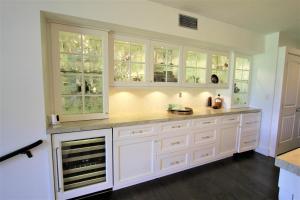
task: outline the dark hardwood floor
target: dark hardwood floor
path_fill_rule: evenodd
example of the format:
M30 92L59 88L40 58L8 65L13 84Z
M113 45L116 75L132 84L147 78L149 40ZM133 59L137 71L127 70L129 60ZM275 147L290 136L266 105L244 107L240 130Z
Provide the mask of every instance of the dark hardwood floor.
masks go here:
M111 196L104 199L117 200L272 200L277 199L278 191L277 185L278 181L279 169L274 166L274 159L252 152L247 152L247 153L219 161L171 175L127 188L112 192Z

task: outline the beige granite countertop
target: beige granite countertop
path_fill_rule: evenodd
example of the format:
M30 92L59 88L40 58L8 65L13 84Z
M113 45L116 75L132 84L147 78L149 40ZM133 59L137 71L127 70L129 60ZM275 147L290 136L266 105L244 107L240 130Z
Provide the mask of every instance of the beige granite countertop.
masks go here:
M276 166L286 170L295 174L299 176L300 176L300 148L297 149L292 151L291 151L287 153L281 155L276 158L275 163Z
M260 109L248 108L223 109L201 108L199 109L194 109L194 113L191 115L179 115L171 114L166 111L159 113L138 113L132 114L110 115L109 119L95 120L91 120L71 122L64 122L58 125L52 126L52 125L48 127L47 132L49 134L72 132L82 131L89 130L94 130L107 128L111 128L125 126L142 124L151 123L163 122L189 119L206 117L217 116L232 114L243 113L260 112Z

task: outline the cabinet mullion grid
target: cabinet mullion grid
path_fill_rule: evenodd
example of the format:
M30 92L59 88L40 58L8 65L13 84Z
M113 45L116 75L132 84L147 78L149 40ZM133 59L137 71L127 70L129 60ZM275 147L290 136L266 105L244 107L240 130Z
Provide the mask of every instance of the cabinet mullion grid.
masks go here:
M81 90L82 94L82 113L85 113L85 90L86 88L84 74L84 60L83 45L83 34L81 34L81 68L82 84Z

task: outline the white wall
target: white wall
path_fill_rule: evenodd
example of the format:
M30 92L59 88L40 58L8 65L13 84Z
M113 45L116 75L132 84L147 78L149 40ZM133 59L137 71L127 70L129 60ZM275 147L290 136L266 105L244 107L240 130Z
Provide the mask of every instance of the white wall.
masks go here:
M298 38L292 35L285 32L280 32L279 42L279 46L288 46L290 48L296 48L300 49L300 36L298 36Z
M272 120L273 108L273 101L275 90L276 71L278 50L279 40L279 33L273 33L265 36L265 52L261 54L258 54L253 57L252 79L251 86L251 91L250 106L257 107L262 109L262 113L261 130L259 148L258 146L257 151L265 155L269 155L270 149L270 141Z
M1 134L1 154L7 153L42 138L46 138L45 108L44 103L41 37L40 10L54 12L129 26L164 33L177 35L217 44L251 52L263 51L262 36L231 25L200 17L199 21L200 29L196 31L177 27L177 16L181 11L142 0L130 2L126 1L84 1L31 1L27 0L1 2L4 8L1 12L2 21L1 32L3 39L1 46L2 55L1 64ZM23 154L1 164L1 182L4 183L1 188L0 199L9 200L19 199L26 200L52 199L51 191L47 148L49 144L45 144L33 150L34 157L28 160Z

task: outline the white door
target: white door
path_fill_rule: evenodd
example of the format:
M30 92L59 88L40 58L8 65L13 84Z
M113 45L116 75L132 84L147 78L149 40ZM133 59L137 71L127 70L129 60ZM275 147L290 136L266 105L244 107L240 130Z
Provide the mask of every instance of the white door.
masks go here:
M115 142L114 147L114 189L118 189L120 188L129 186L141 182L143 182L152 178L155 172L155 161L157 156L156 137L145 137L145 138L120 141Z
M230 156L235 153L237 152L237 138L239 130L239 128L238 124L230 124L232 125L227 125L220 128L220 133L219 131L220 136L219 139L219 143L218 152L220 157L225 157Z
M277 154L283 153L299 147L300 141L299 123L300 117L300 56L289 55L287 61L285 69L284 78L282 97L281 111L280 115L279 128L278 143Z

